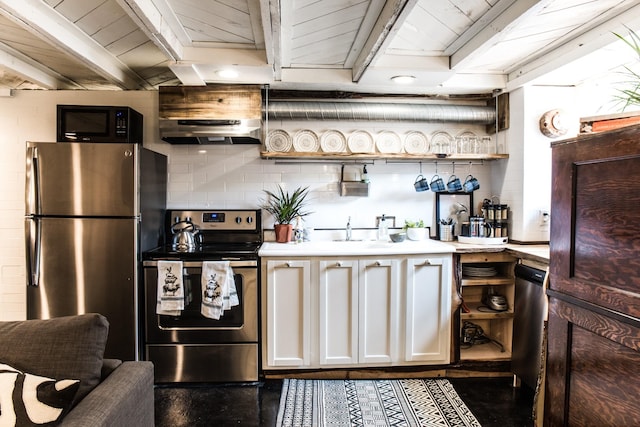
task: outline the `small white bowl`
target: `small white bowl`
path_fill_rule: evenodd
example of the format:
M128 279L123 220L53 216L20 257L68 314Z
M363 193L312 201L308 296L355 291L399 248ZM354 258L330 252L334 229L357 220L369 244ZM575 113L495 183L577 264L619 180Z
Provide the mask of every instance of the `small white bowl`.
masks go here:
M423 240L426 238L427 228L407 228L407 237L409 240L420 241L418 240Z

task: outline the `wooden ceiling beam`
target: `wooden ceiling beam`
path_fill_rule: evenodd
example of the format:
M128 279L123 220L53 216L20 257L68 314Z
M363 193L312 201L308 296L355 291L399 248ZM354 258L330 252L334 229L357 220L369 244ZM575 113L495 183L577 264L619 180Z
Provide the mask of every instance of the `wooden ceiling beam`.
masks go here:
M22 0L18 1L0 0L0 8L3 14L43 40L85 64L94 72L118 86L129 90L150 88L148 84L129 68L77 27L44 2L40 0Z
M194 86L202 86L206 85L206 82L198 72L195 64L191 63L186 63L178 62L169 65L170 70L173 72L183 85Z
M384 55L387 45L392 41L393 37L407 17L416 5L419 0L396 0L386 2L371 32L353 65L352 70L352 78L353 82L358 82L361 78L367 69L380 55Z
M575 37L541 56L534 58L513 70L508 75L507 90L511 90L526 84L546 74L554 71L589 54L597 51L619 40L613 33L628 36L628 28L640 28L640 5L635 4L613 17L609 18L601 24ZM620 64L612 64L613 67Z
M172 60L177 61L183 59L183 44L188 44L190 41L182 26L179 22L172 9L165 0L117 0L117 2L127 14L160 50Z
M509 29L516 27L516 25L545 7L555 0L502 0L491 9L484 19L479 20L466 31L444 52L450 56L450 68L456 70L461 68L486 52L509 33Z
M52 70L46 69L41 65L22 54L4 43L0 43L0 67L5 69L12 73L17 75L26 80L44 89L48 89L53 90L60 89L67 85L69 81Z
M280 49L280 66L283 68L290 68L292 63L291 53L293 44L292 41L294 30L293 32L294 0L279 0L278 21L277 20L278 29L277 27Z
M385 0L371 0L366 14L363 19L352 46L344 64L345 68L352 68L360 55L376 24L380 13L384 7L385 3Z
M282 60L283 50L281 14L280 0L261 0L261 9L268 12L268 17L263 14L263 26L265 33L265 43L271 38L271 45L266 44L265 48L267 56L268 64L273 67L273 81L280 81L282 78Z
M265 12L263 16L263 12L261 8L261 4L259 0L247 0L247 2L249 13L249 18L251 23L251 27L255 45L256 50L265 50L265 39L267 35L263 28L263 20L266 14Z

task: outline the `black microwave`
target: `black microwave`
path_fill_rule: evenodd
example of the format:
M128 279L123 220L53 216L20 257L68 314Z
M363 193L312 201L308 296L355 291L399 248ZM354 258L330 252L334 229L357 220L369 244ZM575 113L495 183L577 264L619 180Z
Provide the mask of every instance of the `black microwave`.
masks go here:
M143 129L143 115L129 107L107 106L63 105L57 105L57 142L109 142L142 143Z

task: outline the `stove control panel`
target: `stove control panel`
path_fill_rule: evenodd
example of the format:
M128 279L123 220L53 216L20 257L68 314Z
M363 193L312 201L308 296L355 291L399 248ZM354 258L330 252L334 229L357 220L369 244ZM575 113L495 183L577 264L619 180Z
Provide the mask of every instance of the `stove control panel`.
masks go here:
M260 224L260 211L254 210L209 210L187 211L182 210L180 211L170 211L171 218L178 219L181 221L190 220L199 230L246 231L257 231Z

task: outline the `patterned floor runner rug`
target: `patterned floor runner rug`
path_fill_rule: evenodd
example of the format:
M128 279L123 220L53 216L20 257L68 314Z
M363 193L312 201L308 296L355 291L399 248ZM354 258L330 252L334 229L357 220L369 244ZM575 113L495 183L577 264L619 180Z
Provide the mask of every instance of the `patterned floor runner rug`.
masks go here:
M312 380L284 379L277 421L277 426L296 427L301 426L312 427L338 426L342 427L369 426L381 427L386 426L447 426L480 427L479 422L458 395L448 379L432 379L366 380Z

